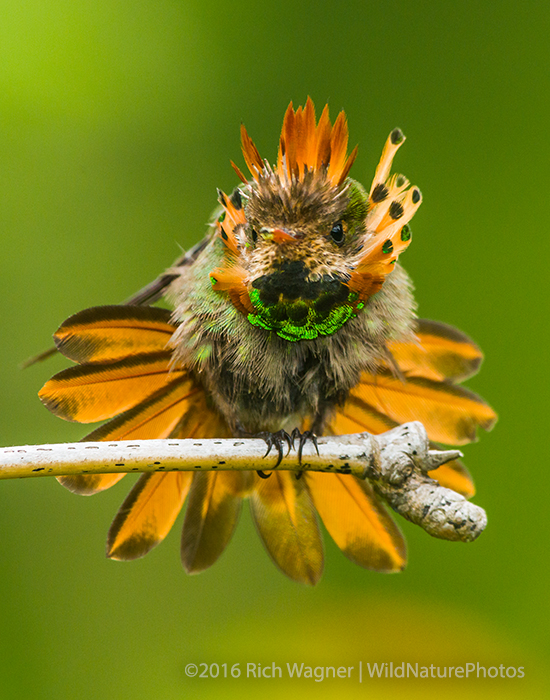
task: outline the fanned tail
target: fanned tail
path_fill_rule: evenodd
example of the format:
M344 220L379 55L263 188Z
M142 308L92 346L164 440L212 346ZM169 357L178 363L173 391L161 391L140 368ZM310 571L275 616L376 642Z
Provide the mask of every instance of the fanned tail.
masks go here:
M172 527L182 507L195 475L187 472L157 473L143 474L132 489L120 508L111 526L107 541L107 557L119 560L132 560L143 556L164 539Z
M68 358L80 364L92 362L112 362L139 355L164 351L174 331L174 326L170 320L170 314L168 310L145 306L134 306L115 305L89 308L79 312L68 318L59 328L53 336L57 349Z
M258 532L267 550L275 564L288 576L295 581L315 586L322 574L324 561L322 541L315 511L310 494L303 479L297 479L293 473L273 471L268 479L259 480L250 496L251 512Z
M109 421L86 436L83 441L87 442L117 440L133 440L158 439L171 437L182 420L182 416L187 416L191 410L194 414L194 408L199 396L197 387L180 379L176 380L131 409ZM60 483L73 492L83 495L92 495L111 487L126 475L123 472L113 474L83 475L57 477Z
M418 376L437 381L461 382L475 374L480 367L483 357L481 350L468 336L449 325L424 319L417 319L415 333L417 337L416 342L403 342L395 341L389 344L389 349L401 372L407 376Z
M329 432L334 435L347 434L358 432L368 432L372 434L379 434L398 426L398 423L373 409L357 397L350 397L345 405L338 409L330 425ZM453 460L429 472L429 476L439 482L442 486L454 490L467 498L471 498L475 493L475 487L469 472L460 460ZM439 447L434 443L433 448Z
M352 389L345 404L336 410L329 427L331 434L342 434L365 431L378 434L410 420L420 420L424 425L433 443L462 444L475 440L478 426L490 431L496 420L496 414L484 400L472 392L453 383L475 374L482 360L482 354L478 346L463 333L445 324L419 319L416 325L416 340L391 343L388 348L402 377L396 377L390 365L378 374L364 373L357 386ZM475 488L469 472L459 460L452 460L428 474L443 486L454 490L468 498L474 495Z
M304 475L316 509L329 533L337 545L350 560L365 568L381 572L395 572L403 570L406 563L406 546L402 534L368 483L349 475L326 474L313 472L309 472Z
M58 373L41 389L40 396L49 409L65 419L86 423L111 418L87 436L83 441L130 440L176 437L222 437L230 435L224 420L208 406L204 391L190 372L171 367L171 351L166 347L176 327L171 323L169 311L149 307L111 306L84 310L65 321L55 335L56 346L68 357L81 364ZM182 557L187 571L199 571L213 563L220 555L229 541L237 521L248 475L235 473L192 474L176 472L145 474L140 477L117 513L108 535L107 555L113 559L128 560L143 556L167 536L190 491L182 539ZM84 495L92 495L112 486L124 477L124 473L59 477L59 481L69 490Z
M213 564L219 557L232 537L240 515L242 503L242 497L246 491L248 482L252 475L246 472L212 472L195 474L189 498L183 526L181 546L181 556L184 569L190 574L201 572Z
M274 563L293 580L314 585L322 575L324 554L316 510L341 551L353 562L376 571L400 571L407 563L403 537L369 484L351 476L307 473L299 480L293 473L273 471L270 478L262 481L253 473L223 472L195 473L157 473L141 475L118 512L109 531L106 554L113 559L134 559L144 555L165 538L188 497L181 544L182 561L187 573L199 573L217 560L229 542L238 521L243 497L250 496L252 516L260 536ZM191 372L171 365L170 338L175 329L166 310L126 306L89 309L72 317L61 326L55 337L59 349L80 364L56 374L39 393L49 410L66 419L81 422L108 421L87 436L85 441L230 436L226 422L209 405L205 392ZM453 383L474 374L481 361L481 351L468 337L446 325L420 319L417 324L415 342L392 342L388 348L394 361L377 374L364 373L343 406L337 408L328 430L334 434L368 431L377 434L409 420L418 419L425 424L431 440L448 444L462 444L475 438L477 426L490 430L497 416L480 397ZM115 485L125 474L62 476L60 482L74 492L90 495ZM461 463L455 460L429 474L442 484L470 497L474 490L470 476Z
M351 390L350 396L392 419L397 425L412 420L417 420L423 423L431 440L450 445L463 445L476 439L476 428L481 427L488 431L494 424L496 417L492 409L477 395L466 389L447 382L438 382L420 377L397 378L390 372L381 372L375 375L365 372L361 377L359 384Z

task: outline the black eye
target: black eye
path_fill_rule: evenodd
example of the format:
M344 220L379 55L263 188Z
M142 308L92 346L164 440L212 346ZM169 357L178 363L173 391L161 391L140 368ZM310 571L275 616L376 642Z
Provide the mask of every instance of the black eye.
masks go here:
M334 224L331 230L330 236L335 243L340 246L344 243L345 233L343 222L339 221Z

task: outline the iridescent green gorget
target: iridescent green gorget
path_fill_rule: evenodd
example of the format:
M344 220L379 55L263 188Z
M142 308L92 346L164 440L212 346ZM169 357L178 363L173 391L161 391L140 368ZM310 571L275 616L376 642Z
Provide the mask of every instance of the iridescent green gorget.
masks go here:
M332 334L342 327L347 320L357 316L357 311L363 308L364 303L355 303L358 295L350 291L346 302L336 305L329 309L324 309L319 299L314 302L299 300L292 302L280 302L270 305L264 304L260 299L260 292L254 288L250 293L250 299L256 311L246 316L251 324L274 332L280 337L288 341L310 340L322 335L326 336Z

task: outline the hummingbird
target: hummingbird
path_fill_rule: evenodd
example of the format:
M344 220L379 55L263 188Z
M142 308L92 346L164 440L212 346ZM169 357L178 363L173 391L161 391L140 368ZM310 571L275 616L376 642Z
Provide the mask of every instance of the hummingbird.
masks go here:
M205 237L155 280L123 304L89 308L68 318L54 334L56 349L76 364L50 378L38 394L47 408L63 419L85 423L107 421L85 437L84 441L261 436L280 453L317 437L367 431L376 435L409 420L421 420L433 442L459 446L475 439L478 426L489 431L497 417L487 402L459 384L478 370L483 355L477 345L461 332L445 324L417 318L411 280L397 260L412 241L410 222L422 201L422 194L402 173L391 174L392 160L406 138L398 127L389 134L369 190L349 176L358 148L348 153L348 124L343 110L332 124L327 104L318 120L310 97L303 108L289 105L284 117L276 164L262 158L244 126L240 126L242 151L249 175L231 162L240 183L229 195L218 190L218 203ZM362 567L381 572L400 572L406 564L406 545L401 532L368 482L345 474L267 470L259 462L257 472L154 472L140 476L116 515L107 538L107 557L128 561L145 555L166 537L187 500L181 543L181 561L188 574L204 571L222 555L235 529L244 499L249 501L255 527L275 565L293 580L312 585L321 578L324 559L319 519L345 556ZM112 487L125 474L59 476L61 484L75 493L91 495ZM475 492L469 472L457 459L429 474L440 483L469 497ZM172 310L153 306L160 298L168 302Z

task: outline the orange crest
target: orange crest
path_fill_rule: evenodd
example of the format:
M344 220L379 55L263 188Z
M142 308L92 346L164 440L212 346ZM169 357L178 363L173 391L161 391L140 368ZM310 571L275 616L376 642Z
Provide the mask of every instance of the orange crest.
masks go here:
M357 154L357 146L348 157L347 151L348 141L348 130L347 121L344 111L340 112L334 124L330 122L328 105L325 106L318 123L316 123L315 110L312 100L308 97L305 108L299 107L295 112L291 102L285 114L280 139L276 171L281 181L302 180L307 172L322 173L332 186L336 187L342 184L346 178ZM262 158L243 125L241 126L242 151L249 170L254 179L258 180L263 170L270 167ZM237 174L243 182L247 182L241 171L232 163Z
M354 260L347 285L354 296L354 313L363 308L367 299L380 290L387 275L391 273L400 255L411 243L411 231L408 224L422 202L422 195L418 187L412 187L404 175L390 173L394 156L405 140L403 132L396 127L390 134L385 144L368 196L368 210L364 221L366 232L361 242L360 252ZM305 108L299 107L295 112L291 102L286 111L281 132L276 168L262 158L245 128L241 125L242 150L248 168L257 184L263 178L277 178L283 188L290 184L305 181L306 177L313 177L338 189L345 181L357 154L357 147L348 155L348 129L346 115L342 110L332 126L326 104L317 124L312 100L308 97ZM224 208L224 213L217 223L218 234L226 246L225 266L212 271L211 279L214 289L228 292L235 306L245 314L254 310L248 293L246 269L238 263L244 244L243 233L246 220L240 193L236 203L219 191L219 200ZM241 180L248 186L248 180L232 161L233 167Z

